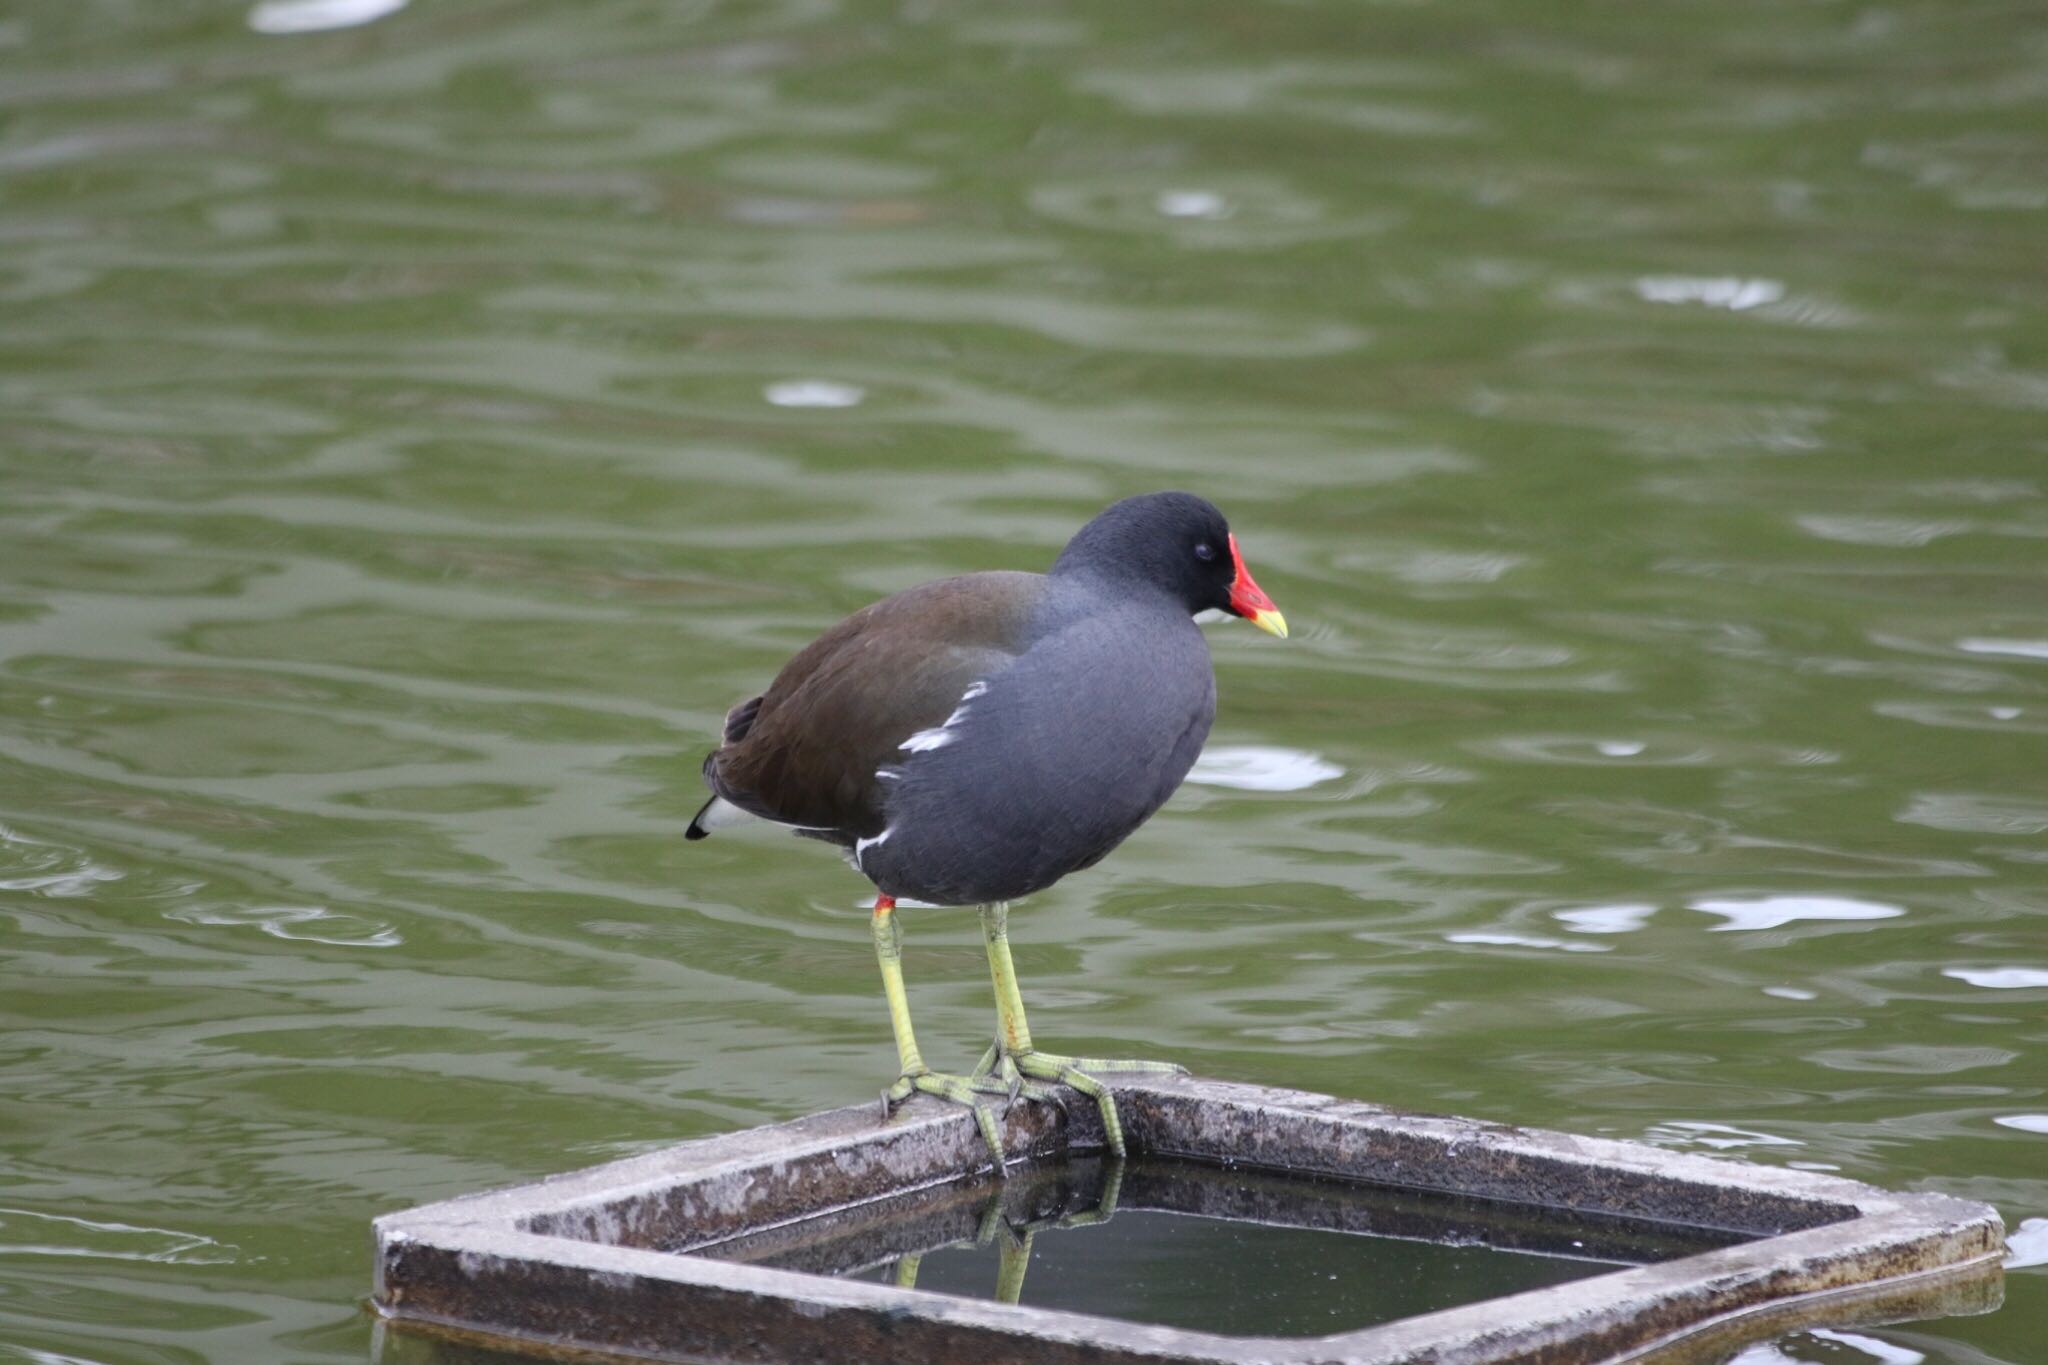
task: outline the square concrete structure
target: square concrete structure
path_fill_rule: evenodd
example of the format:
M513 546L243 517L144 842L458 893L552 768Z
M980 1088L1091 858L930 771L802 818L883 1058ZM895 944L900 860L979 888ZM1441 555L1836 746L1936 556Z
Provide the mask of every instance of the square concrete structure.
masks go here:
M973 1179L988 1167L987 1149L964 1109L920 1098L884 1122L870 1105L703 1140L519 1187L450 1200L378 1219L375 1309L388 1322L545 1347L660 1361L800 1362L891 1361L1117 1365L1166 1362L1392 1365L1597 1365L1601 1362L1720 1360L1741 1343L1804 1326L1936 1316L1995 1307L2002 1285L2003 1224L1989 1206L1935 1194L1896 1194L1841 1178L1679 1154L1644 1145L1402 1112L1326 1096L1190 1078L1116 1079L1122 1123L1134 1154L1484 1199L1587 1220L1588 1225L1667 1224L1753 1239L1682 1257L1316 1339L1222 1336L777 1269L694 1253L811 1219ZM1041 1162L1101 1151L1102 1133L1091 1111L1019 1103L1003 1121L1012 1161ZM1259 1200L1247 1197L1235 1214L1259 1218Z

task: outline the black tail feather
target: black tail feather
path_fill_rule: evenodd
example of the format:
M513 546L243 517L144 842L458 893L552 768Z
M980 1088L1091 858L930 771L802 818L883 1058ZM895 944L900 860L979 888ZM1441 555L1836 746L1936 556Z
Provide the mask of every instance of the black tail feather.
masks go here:
M718 799L714 796L701 807L686 830L685 835L686 840L699 840L709 837L710 831L704 828L701 822Z

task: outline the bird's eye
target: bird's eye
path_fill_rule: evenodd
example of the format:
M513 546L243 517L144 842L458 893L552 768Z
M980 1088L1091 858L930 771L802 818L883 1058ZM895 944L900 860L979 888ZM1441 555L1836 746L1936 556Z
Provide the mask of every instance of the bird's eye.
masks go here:
M1207 562L1214 561L1217 556L1216 548L1210 543L1205 541L1195 544L1193 554L1200 560Z

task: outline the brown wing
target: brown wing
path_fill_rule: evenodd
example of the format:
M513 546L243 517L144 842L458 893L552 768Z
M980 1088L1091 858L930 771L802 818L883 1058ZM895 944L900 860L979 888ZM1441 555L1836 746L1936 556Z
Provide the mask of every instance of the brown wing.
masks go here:
M882 829L885 787L876 770L903 757L898 746L915 732L944 724L970 684L1005 668L1019 650L1045 580L1034 573L980 573L926 584L876 603L839 623L791 659L760 699L737 706L727 721L727 741L705 759L705 777L714 793L751 814L850 843Z

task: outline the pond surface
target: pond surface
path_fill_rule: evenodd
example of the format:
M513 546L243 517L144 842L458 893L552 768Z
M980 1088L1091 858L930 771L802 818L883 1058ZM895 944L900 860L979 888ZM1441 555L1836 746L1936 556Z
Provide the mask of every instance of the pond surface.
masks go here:
M715 1259L815 1274L843 1275L927 1291L1236 1336L1325 1336L1737 1244L1743 1235L1619 1218L1573 1217L1548 1209L1427 1192L1142 1157L1128 1164L1089 1159L1052 1166L1021 1166L999 1183L992 1177L919 1191L692 1249Z
M823 625L880 594L957 570L1044 567L1070 531L1113 496L1183 485L1221 502L1295 638L1211 628L1223 703L1201 778L1104 865L1018 907L1010 927L1040 1041L1067 1053L1174 1057L1202 1073L1816 1169L1994 1202L2016 1232L2006 1308L1992 1316L1788 1340L1744 1360L2027 1365L2048 1326L2048 535L2048 35L2029 5L1395 3L520 3L515 0L28 0L0 14L0 1360L362 1362L373 1213L874 1096L894 1066L858 881L827 849L757 831L681 841L719 717ZM927 1056L963 1066L981 1051L992 1009L972 916L906 911L907 968Z

